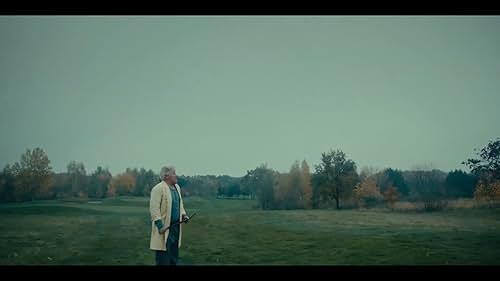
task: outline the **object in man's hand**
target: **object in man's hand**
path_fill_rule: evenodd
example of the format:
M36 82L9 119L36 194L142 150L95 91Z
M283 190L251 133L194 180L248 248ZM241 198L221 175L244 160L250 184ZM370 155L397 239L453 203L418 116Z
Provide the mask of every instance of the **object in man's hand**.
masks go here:
M182 217L182 222L187 223L189 220L190 219L189 216L188 216L184 214Z

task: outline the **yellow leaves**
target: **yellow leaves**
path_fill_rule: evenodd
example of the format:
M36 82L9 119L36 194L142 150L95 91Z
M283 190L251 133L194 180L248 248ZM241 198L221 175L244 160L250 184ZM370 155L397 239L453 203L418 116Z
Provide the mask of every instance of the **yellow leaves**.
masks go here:
M374 178L372 177L368 177L358 184L354 190L354 195L359 204L363 206L373 204L377 201L381 200L382 196Z
M367 178L360 183L355 189L354 191L355 195L357 198L361 198L369 196L372 196L381 198L381 195L378 187L375 180L371 177Z
M500 181L495 181L489 184L483 181L480 181L476 187L475 194L474 192L474 197L476 200L483 201L487 201L500 200Z
M289 173L279 174L277 176L277 184L274 191L274 197L276 208L294 209L299 208L312 208L312 188L310 171L307 162L304 160L300 166L298 161L296 161L291 166Z
M108 196L124 195L129 194L133 192L135 188L135 178L133 174L129 173L125 172L127 173L120 174L112 178L109 184L108 189Z

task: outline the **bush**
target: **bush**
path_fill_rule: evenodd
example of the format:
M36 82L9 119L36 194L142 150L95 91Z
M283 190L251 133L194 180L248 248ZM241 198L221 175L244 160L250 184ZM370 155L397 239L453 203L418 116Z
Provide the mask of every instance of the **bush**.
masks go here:
M476 187L475 193L474 194L474 198L478 201L482 201L491 202L495 201L500 200L500 181L494 181L490 183L488 183L484 181L480 181Z
M475 201L471 199L465 198L460 198L458 199L449 201L448 203L448 207L451 209L466 209L478 207Z
M376 184L376 181L372 178L367 178L357 185L354 191L354 197L357 199L359 207L363 207L370 208L374 207L381 202L383 197L380 192L379 188Z
M429 212L440 211L446 209L448 205L448 201L444 200L439 200L437 201L428 201L424 202L424 210L425 212Z
M385 192L383 194L384 200L391 209L394 209L394 204L398 201L399 197L399 194L396 188L392 186L389 186Z
M393 208L393 210L403 212L413 212L423 210L423 206L422 203L416 202L402 201L404 202L395 202Z

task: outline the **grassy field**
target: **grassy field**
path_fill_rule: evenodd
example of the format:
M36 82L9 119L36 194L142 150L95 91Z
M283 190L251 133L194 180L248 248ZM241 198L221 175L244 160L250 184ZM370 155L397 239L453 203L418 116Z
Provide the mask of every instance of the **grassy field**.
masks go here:
M183 245L180 251L180 265L234 265L238 264L291 265L398 265L446 264L500 264L500 209L466 209L429 213L395 213L386 211L330 210L266 211L252 210L253 201L237 200L207 200L199 198L185 198L185 206L188 213L197 212L196 217L184 227ZM150 227L147 198L119 198L106 200L100 203L54 201L0 205L0 265L50 264L55 265L154 265L154 254L149 249Z

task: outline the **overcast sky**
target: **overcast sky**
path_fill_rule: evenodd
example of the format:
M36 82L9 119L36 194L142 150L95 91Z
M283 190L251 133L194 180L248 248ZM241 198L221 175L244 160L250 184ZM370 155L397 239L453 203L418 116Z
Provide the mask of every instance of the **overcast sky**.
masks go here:
M113 174L124 171L127 167L144 167L158 172L162 164L174 164L183 175L226 174L240 177L263 162L281 172L287 171L295 160L307 160L311 168L320 161L321 153L333 149L341 149L361 167L410 169L418 165L427 165L447 171L466 167L460 162L474 155L473 150L500 136L500 17L378 17L299 17L193 17L170 16L158 17L93 16L63 17L2 17L0 21L0 165L13 164L27 148L42 147L47 153L55 171L64 171L70 160L82 161L89 173L99 166L108 167Z

